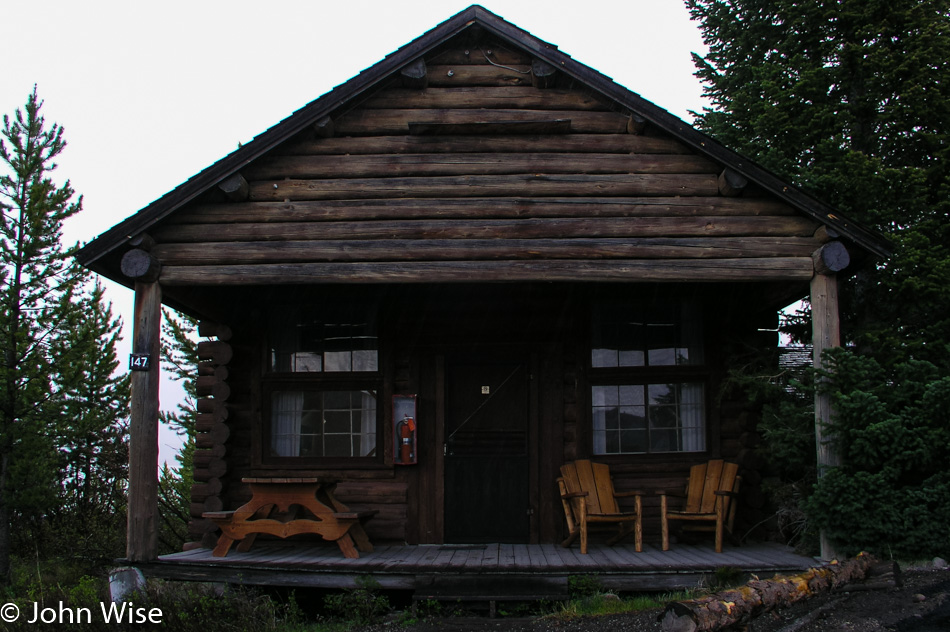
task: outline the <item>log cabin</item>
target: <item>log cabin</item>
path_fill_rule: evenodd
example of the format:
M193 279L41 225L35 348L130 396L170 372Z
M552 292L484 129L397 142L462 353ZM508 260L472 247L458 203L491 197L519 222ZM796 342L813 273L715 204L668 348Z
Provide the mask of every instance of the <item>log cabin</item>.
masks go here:
M135 290L133 358L133 370L128 559L147 562L157 556L156 474L160 306L167 305L200 319L197 440L190 531L195 546L215 546L217 526L203 514L234 509L249 499L247 477L334 477L338 498L352 508L379 512L365 526L371 541L415 544L558 543L566 528L555 481L562 464L582 457L608 463L617 489L666 489L685 480L691 465L717 457L739 463L743 472L739 524L752 525L762 518L761 462L755 418L740 397L721 388L731 359L745 350L777 346L777 310L804 297L815 307L815 352L837 343L836 277L889 252L885 239L704 135L671 114L480 6L471 6L306 106L90 242L78 254L81 264ZM657 497L644 497L645 539L658 539ZM819 402L817 432L828 403Z

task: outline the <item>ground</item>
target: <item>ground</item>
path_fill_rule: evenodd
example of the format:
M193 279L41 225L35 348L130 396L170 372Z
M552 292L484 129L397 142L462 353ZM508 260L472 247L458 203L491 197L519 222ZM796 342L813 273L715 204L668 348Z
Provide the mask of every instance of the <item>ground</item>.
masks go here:
M917 567L904 571L902 588L866 590L841 590L818 595L808 600L777 611L763 614L752 621L744 628L746 632L950 632L950 570ZM580 618L572 620L546 618L534 619L445 618L428 620L405 627L392 624L372 627L374 632L397 629L401 632L476 632L497 630L507 632L634 632L662 630L658 618L663 610L652 610L635 614Z

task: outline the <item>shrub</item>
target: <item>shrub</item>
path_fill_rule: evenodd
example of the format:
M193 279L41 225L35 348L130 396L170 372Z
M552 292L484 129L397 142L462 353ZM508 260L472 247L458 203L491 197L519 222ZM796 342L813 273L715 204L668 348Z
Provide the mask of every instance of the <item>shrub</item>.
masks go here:
M379 583L371 577L361 577L356 580L357 586L356 588L328 595L324 599L324 605L327 611L332 615L356 625L366 625L377 621L390 611L390 605L387 597L379 594Z
M819 480L804 506L812 521L827 533L841 553L848 555L864 550L891 557L947 556L950 543L950 473L946 470L950 457L950 377L941 375L937 367L929 363L913 360L885 368L873 359L857 355L844 349L837 349L827 355L825 378L835 411L832 426L841 460L840 466L828 470Z

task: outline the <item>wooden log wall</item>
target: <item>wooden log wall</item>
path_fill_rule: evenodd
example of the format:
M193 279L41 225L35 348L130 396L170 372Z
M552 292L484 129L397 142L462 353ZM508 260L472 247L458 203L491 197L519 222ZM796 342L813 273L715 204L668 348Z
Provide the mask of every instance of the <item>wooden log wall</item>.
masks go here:
M212 546L216 537L214 523L201 517L203 512L224 510L223 494L225 490L230 459L228 454L228 442L231 432L228 422L229 414L228 401L232 395L228 381L229 375L229 364L233 357L233 350L229 342L232 335L230 328L224 325L202 321L199 325L199 335L209 339L198 343L197 398L196 448L194 458L194 483L192 488L191 517L189 524L189 534L198 545Z
M326 116L310 130L221 183L220 201L195 203L168 219L153 233L164 285L202 285L308 283L507 281L650 281L807 280L812 275L816 223L795 214L789 206L759 196L738 177L654 129L634 113L616 111L608 103L524 55L485 41L476 46L464 42L410 68L348 110Z
M731 292L749 292L748 287L736 286L724 291L721 302L713 301L706 306L703 318L708 318L706 347L710 368L725 360L727 366L713 371L707 383L707 453L643 455L631 458L591 455L588 440L588 391L591 380L584 375L589 349L585 344L573 345L566 358L563 375L563 463L584 457L609 463L616 490L644 490L648 494L642 498L645 539L658 541L660 532L660 498L654 491L684 489L692 465L714 458L721 458L740 465L740 474L743 478L734 532L741 535L762 524L767 512L767 499L762 489L764 460L760 452L759 413L749 401L746 393L724 387L723 381L730 362L749 361L748 353L777 347L778 313L771 311L762 312L744 311L748 306L745 302L735 303ZM633 499L620 499L621 509L633 510ZM559 506L553 512L563 530L563 513ZM578 332L571 340L584 342L587 332Z

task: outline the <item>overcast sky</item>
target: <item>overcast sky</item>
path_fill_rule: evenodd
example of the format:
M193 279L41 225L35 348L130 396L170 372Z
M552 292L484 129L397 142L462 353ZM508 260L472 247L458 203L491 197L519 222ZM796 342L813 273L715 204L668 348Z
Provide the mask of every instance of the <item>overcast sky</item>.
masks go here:
M87 242L300 108L471 4L461 1L426 2L411 0L329 2L280 0L232 1L174 0L152 3L86 0L0 0L0 42L5 60L0 81L0 113L13 115L36 83L47 122L63 125L68 146L58 162L57 182L69 179L83 201L84 211L66 227L66 242ZM482 6L685 120L704 106L690 53L706 51L697 28L681 0L597 0L571 1L486 0ZM116 312L127 322L131 319L132 292L111 285L107 292ZM181 393L163 384L162 406L171 409ZM162 433L163 458L168 458L174 438Z

